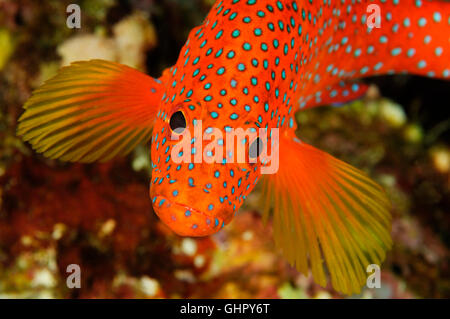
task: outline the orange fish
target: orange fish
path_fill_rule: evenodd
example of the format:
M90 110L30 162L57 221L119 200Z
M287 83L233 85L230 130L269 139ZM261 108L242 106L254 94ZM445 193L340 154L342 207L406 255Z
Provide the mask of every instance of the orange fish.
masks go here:
M37 151L50 158L80 162L104 161L127 154L139 144L151 141L152 176L150 194L155 212L173 231L183 236L206 236L216 232L229 223L258 181L262 179L266 204L265 218L272 212L275 242L290 263L305 275L311 270L316 282L323 286L327 283L326 268L335 290L348 294L359 292L367 277L367 265L381 263L391 245L389 201L382 188L357 169L298 140L294 112L320 105L341 103L361 97L368 87L356 81L360 77L407 72L437 78L448 78L450 74L450 4L441 2L390 0L378 1L320 0L298 1L252 0L223 0L215 4L201 26L192 30L176 64L157 80L120 64L97 60L72 64L35 91L24 107L25 111L20 120L18 132ZM233 143L214 134L217 129L225 134L237 128L252 132L265 129L266 135L249 135ZM260 174L275 160L265 157L269 149L278 155L278 171L273 174ZM244 161L235 161L240 144L248 151ZM183 141L188 148L178 148Z

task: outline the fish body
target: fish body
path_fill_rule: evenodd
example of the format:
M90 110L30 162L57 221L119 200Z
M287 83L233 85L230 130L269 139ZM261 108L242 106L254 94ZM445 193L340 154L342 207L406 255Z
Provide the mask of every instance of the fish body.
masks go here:
M172 164L165 164L159 150L160 142L157 138L171 133L164 130L167 113L172 114L174 109L181 107L188 122L203 120L203 127L217 127L223 130L227 127L279 128L292 136L296 128L294 113L299 109L352 100L364 94L368 87L355 81L362 77L406 72L433 77L447 78L450 70L449 40L450 30L442 4L418 1L390 1L217 1L202 25L192 30L175 66L167 72L166 79L168 86L165 91L158 118L155 124L152 157L154 166L152 197L154 204L165 203L157 211L161 218L183 235L196 236L208 235L228 223L260 176L249 167L234 166L230 177L231 164L219 169L221 177L215 178L217 168L193 165L189 168L181 167L181 173L176 173ZM173 207L169 201L185 203L195 202L198 209L207 213L199 222L188 213L189 223L183 215L185 205ZM369 4L377 4L380 9L380 28L368 26L370 13ZM174 198L171 194L179 182L183 185L191 185ZM244 187L238 187L232 181L245 180ZM178 176L176 184L169 184L174 172ZM403 10L406 3L415 10ZM214 184L212 192L205 185ZM213 215L218 221L211 223ZM191 177L195 185L189 183Z
M381 263L391 245L389 202L382 188L358 170L304 143L296 137L295 112L320 105L342 103L363 96L368 87L357 79L381 74L410 73L445 79L450 76L450 7L448 3L421 1L330 1L223 0L216 2L202 24L191 31L175 65L165 71L159 79L153 79L125 66L105 61L78 62L66 68L36 91L26 104L18 132L38 151L49 157L72 161L90 162L127 154L140 142L151 140L152 173L150 195L155 211L165 224L181 236L206 236L216 232L229 223L255 185L262 179L267 217L272 212L275 242L287 259L305 274L310 271L321 286L327 283L325 268L329 271L334 289L348 294L360 291L366 277L365 269L371 263ZM262 176L261 171L275 160L268 156L269 151L278 154L276 172ZM240 144L249 150L243 162L236 161ZM223 137L237 129L247 132L230 140ZM249 134L262 131L265 135ZM179 147L182 140L187 148Z

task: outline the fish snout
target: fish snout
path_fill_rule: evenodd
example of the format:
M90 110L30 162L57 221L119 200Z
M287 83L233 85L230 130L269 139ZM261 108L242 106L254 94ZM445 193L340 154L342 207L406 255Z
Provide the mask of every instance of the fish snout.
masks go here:
M223 224L223 220L218 217L214 217L194 208L188 206L182 203L177 203L169 200L165 197L161 195L152 196L153 200L153 207L155 212L162 221L177 234L181 236L199 237L206 236L213 234L220 230Z

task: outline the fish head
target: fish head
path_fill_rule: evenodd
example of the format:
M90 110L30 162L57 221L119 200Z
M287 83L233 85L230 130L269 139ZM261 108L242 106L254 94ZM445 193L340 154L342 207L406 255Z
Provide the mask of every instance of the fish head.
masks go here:
M235 41L232 33L223 31L224 27L213 18L207 18L204 25L192 30L188 39L179 56L177 63L163 74L166 89L154 124L151 153L153 167L150 194L155 211L162 221L178 234L186 236L205 236L216 232L231 221L248 194L252 191L261 175L261 167L265 165L261 154L265 154L270 140L260 128L266 127L265 117L258 114L259 107L263 104L263 96L259 95L256 81L257 63L244 49L240 50L229 44ZM243 40L237 47L247 48L248 43Z
M250 122L214 121L204 101L190 101L172 104L168 103L167 108L163 106L158 115L154 128L151 146L152 168L150 194L155 212L165 224L178 234L184 236L205 236L215 233L231 221L246 197L253 189L260 177L260 168L262 164L258 160L264 146L264 140L258 133L258 129Z

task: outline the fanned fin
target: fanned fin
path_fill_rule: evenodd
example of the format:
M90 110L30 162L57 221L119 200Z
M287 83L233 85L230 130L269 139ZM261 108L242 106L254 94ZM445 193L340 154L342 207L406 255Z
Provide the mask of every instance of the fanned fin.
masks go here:
M362 172L328 154L303 143L295 137L280 137L279 170L277 174L264 176L263 196L266 200L266 221L269 214L269 208L273 206L273 215L274 235L276 244L291 264L304 274L308 274L310 268L315 281L324 287L327 282L326 269L328 269L332 284L335 289L345 294L359 293L367 278L366 268L370 264L379 264L385 259L385 253L391 246L390 229L391 221L389 201L382 188Z
M26 141L30 142L34 149L50 158L57 158L64 161L90 162L97 161L106 161L116 156L124 156L140 143L149 141L156 112L164 90L162 82L152 78L134 69L117 63L100 60L92 60L72 63L69 67L62 68L56 76L44 83L41 87L34 91L32 96L24 105L25 111L19 120L18 133Z

